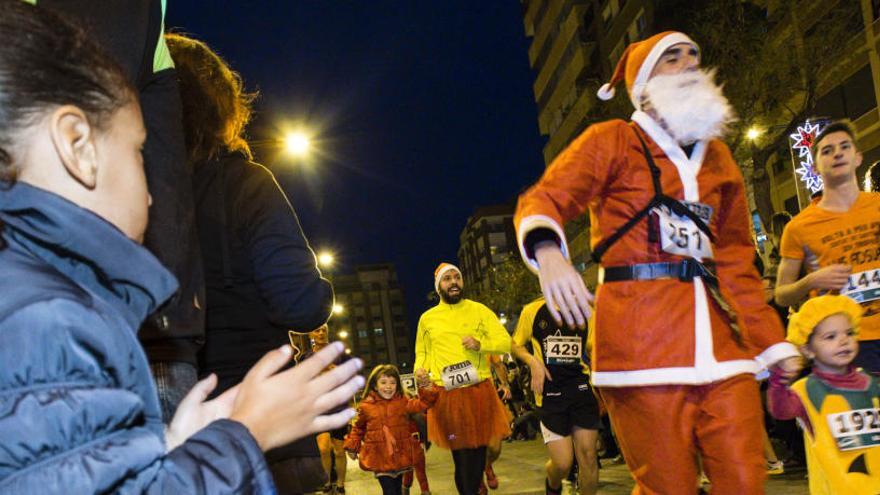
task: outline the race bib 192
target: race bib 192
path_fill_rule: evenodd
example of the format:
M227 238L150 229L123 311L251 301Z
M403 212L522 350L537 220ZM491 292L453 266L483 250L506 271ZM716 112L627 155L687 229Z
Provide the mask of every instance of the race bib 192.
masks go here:
M450 365L444 368L442 372L442 381L446 390L451 390L468 386L478 382L478 377L477 370L469 360L467 360Z
M841 291L841 295L845 295L859 303L863 303L875 300L880 298L880 269L875 269L856 273L850 275L847 284Z
M842 413L828 414L827 419L830 430L839 450L844 451L880 446L880 408L868 408L848 411Z
M711 259L713 255L711 243L707 235L699 229L693 220L686 216L680 216L671 211L668 207L662 205L653 209L659 220L661 247L663 251L672 254L702 259ZM710 206L697 203L682 202L682 204L698 215L708 225L711 219L712 210Z

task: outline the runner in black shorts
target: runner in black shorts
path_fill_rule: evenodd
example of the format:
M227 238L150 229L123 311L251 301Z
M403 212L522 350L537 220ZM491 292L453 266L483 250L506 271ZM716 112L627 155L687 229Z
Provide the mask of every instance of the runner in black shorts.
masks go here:
M512 353L531 368L531 385L539 411L542 434L550 456L546 466L547 473L546 494L561 494L562 480L566 478L576 456L579 467L578 480L580 494L595 494L598 487L598 471L596 444L600 421L598 404L589 383L589 369L586 357L587 331L558 326L547 309L543 298L524 306L513 338ZM524 346L531 342L532 354Z
M345 437L350 431L350 425L346 425L342 427L329 432L331 438L334 440L344 441Z
M324 494L340 495L345 494L345 484L347 468L347 458L343 446L345 437L352 427L348 424L343 427L319 434L316 439L321 455L322 464L329 480L322 490ZM324 325L309 333L312 341L312 349L316 352L328 344L328 325ZM344 361L341 360L327 368L328 370ZM331 477L335 472L335 480Z

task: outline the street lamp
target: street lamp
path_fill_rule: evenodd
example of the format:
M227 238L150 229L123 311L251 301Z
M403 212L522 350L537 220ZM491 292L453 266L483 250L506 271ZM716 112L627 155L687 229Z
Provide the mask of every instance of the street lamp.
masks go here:
M751 126L746 132L746 136L750 141L754 141L758 139L764 132L763 130L755 126Z
M344 330L337 332L338 337L342 339L344 339L348 337L348 332Z
M318 258L318 262L320 267L327 268L332 267L335 262L335 258L333 254L327 251L319 253Z
M345 308L341 304L335 303L332 308L333 315L334 314L339 314L343 313Z
M307 155L311 147L311 142L309 137L303 132L291 132L286 135L284 139L285 149L292 155L301 157Z

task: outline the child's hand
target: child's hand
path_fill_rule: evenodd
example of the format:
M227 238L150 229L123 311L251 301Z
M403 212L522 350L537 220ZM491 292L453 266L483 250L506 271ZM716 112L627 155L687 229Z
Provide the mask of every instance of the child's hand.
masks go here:
M313 433L332 430L345 425L355 414L354 409L348 408L334 414L323 414L334 407L345 403L364 385L364 379L354 374L362 367L361 359L352 359L325 373L321 372L343 352L344 346L336 341L293 368L276 374L279 369L289 362L292 352L289 345L268 353L250 370L240 385L230 418L240 422L246 426L264 451L287 444Z
M798 356L792 356L777 363L777 366L780 371L780 375L787 384L796 377L803 368L803 359Z
M431 385L431 381L429 375L427 374L417 374L416 377L417 385L419 388L423 388L427 387Z
M359 455L355 452L349 451L347 453L348 457L352 460L357 460L358 456Z
M217 375L211 374L210 376L196 383L179 404L173 418L166 431L166 442L168 450L172 450L187 439L215 420L229 418L238 392L238 386L230 388L218 397L210 401L205 400L217 385Z

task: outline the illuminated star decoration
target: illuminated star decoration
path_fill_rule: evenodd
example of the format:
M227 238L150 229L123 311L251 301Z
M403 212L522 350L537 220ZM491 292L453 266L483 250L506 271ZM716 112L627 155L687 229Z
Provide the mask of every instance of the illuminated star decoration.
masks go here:
M811 123L808 119L803 125L797 128L797 132L790 134L792 154L797 155L797 159L801 166L795 170L798 174L800 179L811 192L815 193L823 189L823 185L822 178L817 174L813 165L813 158L810 149L814 139L821 129L821 123Z

